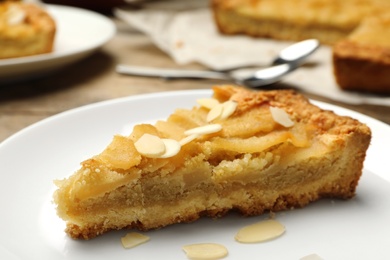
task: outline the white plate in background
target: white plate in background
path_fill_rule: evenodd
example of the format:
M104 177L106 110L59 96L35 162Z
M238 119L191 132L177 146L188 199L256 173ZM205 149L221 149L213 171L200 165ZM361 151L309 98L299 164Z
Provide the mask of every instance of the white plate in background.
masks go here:
M53 52L45 54L36 55L17 58L4 59L0 59L0 83L5 82L19 81L33 78L37 78L50 73L82 59L86 57L95 51L111 39L116 32L116 28L113 22L108 18L100 14L91 11L73 7L56 5L43 5L56 22L57 29Z
M245 218L232 214L217 220L205 218L190 224L180 224L145 233L152 238L149 242L132 249L127 250L122 247L120 239L127 231L111 232L89 241L76 241L67 237L63 231L65 224L56 215L54 206L51 202L54 189L53 180L67 177L78 168L81 161L101 151L117 133L128 133L133 125L142 122L151 122L164 118L179 107L193 107L197 98L211 96L211 90L192 90L186 91L167 92L127 97L94 104L71 110L43 120L15 134L0 144L0 259L24 260L29 259L84 259L103 260L112 259L187 259L181 247L190 243L213 242L225 245L229 251L229 256L224 259L258 259L297 260L306 255L314 253L327 260L342 259L390 259L390 252L388 248L388 237L390 233L390 178L388 172L388 150L390 146L390 127L374 119L352 111L324 103L314 102L323 108L333 110L339 114L351 116L369 125L373 133L373 139L368 151L364 172L359 184L356 197L346 201L325 199L311 204L304 208L276 213L276 217L286 228L286 232L282 237L265 243L255 244L241 244L234 241L234 236L241 227L268 218L268 214L249 218Z

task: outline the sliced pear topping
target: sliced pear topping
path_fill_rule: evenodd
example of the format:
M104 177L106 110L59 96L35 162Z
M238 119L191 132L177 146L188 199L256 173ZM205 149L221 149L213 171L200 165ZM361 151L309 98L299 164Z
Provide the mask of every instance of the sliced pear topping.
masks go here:
M125 169L129 169L134 166L139 164L141 160L141 155L137 150L132 140L126 137L117 135L102 153L97 156L97 159L101 161L110 167L114 168Z

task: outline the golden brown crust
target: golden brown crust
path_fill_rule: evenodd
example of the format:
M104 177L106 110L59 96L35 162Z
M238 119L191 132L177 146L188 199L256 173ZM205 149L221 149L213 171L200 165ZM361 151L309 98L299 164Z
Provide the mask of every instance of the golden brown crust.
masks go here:
M0 3L0 12L1 16L0 21L0 58L12 58L40 54L52 52L56 30L56 25L54 20L47 12L37 5L20 2L9 2L8 1Z
M346 199L353 197L361 174L366 151L371 137L370 129L365 125L349 117L341 117L312 105L305 97L293 91L252 91L232 86L213 87L214 97L220 101L233 100L238 103L238 109L227 119L217 121L224 127L220 133L201 137L184 146L179 154L169 159L154 159L142 158L136 167L118 170L111 164L101 160L97 156L84 162L82 168L68 179L58 182L59 189L55 193L58 214L67 222L67 233L74 238L89 239L111 230L126 228L134 228L145 230L158 228L177 223L194 221L202 216L221 217L231 210L235 210L246 216L257 215L265 212L285 210L294 207L302 207L320 198L331 197ZM197 121L202 125L207 111L203 108L195 107L191 110L178 109L163 123L135 127L130 139L137 139L141 132L153 132L160 135L167 135L164 127L171 126L171 130L178 134L180 127L189 128ZM270 120L269 106L283 108L295 123L292 127L286 128ZM263 139L266 144L271 143L281 136L283 140L263 149L256 144ZM255 152L243 152L238 149L247 149L252 142L256 142ZM108 146L115 150L117 142Z

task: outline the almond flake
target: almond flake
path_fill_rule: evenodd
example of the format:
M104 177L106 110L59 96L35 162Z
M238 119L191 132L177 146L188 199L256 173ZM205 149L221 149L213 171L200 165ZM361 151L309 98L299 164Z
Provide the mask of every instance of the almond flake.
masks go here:
M278 237L282 235L285 231L285 227L279 222L273 219L262 221L245 227L239 230L235 237L238 242L245 243L251 243L262 242L270 240Z
M290 127L294 125L294 123L290 118L287 112L281 108L275 107L270 106L270 111L274 121L280 124L285 127Z
M222 104L218 104L212 108L209 112L206 118L207 122L210 122L218 118L223 114L224 106Z
M189 143L198 137L199 137L199 134L191 134L193 135L189 135L179 141L180 145L183 146Z
M121 242L124 248L128 249L137 246L150 240L150 237L144 235L139 233L131 232L133 233L128 233L123 237L121 238Z
M13 5L11 6L10 6L7 12L7 22L9 26L17 25L23 23L26 18L26 14L24 10L14 5Z
M200 135L205 134L209 134L219 132L222 128L223 127L219 124L209 124L207 125L206 125L190 129L184 132L185 135L199 134Z
M166 146L162 140L162 139L157 136L156 136L149 134L144 134L134 143L135 147L139 153L147 157L149 157L154 158L159 157L166 152Z
M178 141L171 139L161 139L163 142L165 146L165 153L161 154L163 155L158 156L158 158L167 158L175 156L180 151L181 147L180 143Z
M323 260L321 257L316 254L312 254L305 256L299 259L302 260Z
M230 100L228 101L227 101L222 104L223 108L223 111L221 115L220 116L221 119L225 119L227 118L234 113L237 107L237 102Z
M215 107L215 106L219 104L219 101L213 98L200 98L202 99L197 99L197 103L203 107L208 108L206 109L211 109Z
M199 244L194 244L183 246L182 248L186 254L189 259L197 259L204 260L219 259L224 257L228 255L228 253L227 249L223 245L212 243L201 243Z

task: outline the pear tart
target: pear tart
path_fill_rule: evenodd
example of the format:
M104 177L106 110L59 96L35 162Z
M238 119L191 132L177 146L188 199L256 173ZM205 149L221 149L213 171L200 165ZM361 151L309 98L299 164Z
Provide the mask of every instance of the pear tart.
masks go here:
M370 129L365 125L349 117L342 117L314 106L305 97L290 90L256 92L233 86L216 86L212 97L198 100L199 104L191 109L177 109L165 120L158 121L154 124L138 124L129 136L116 135L108 146L99 154L81 163L81 168L67 179L54 181L58 187L54 195L58 215L66 222L68 235L77 239L90 239L111 230L130 228L145 230L158 228L177 223L194 221L203 216L221 217L231 210L236 210L247 216L305 206L309 203L324 197L348 199L354 196L371 136Z

